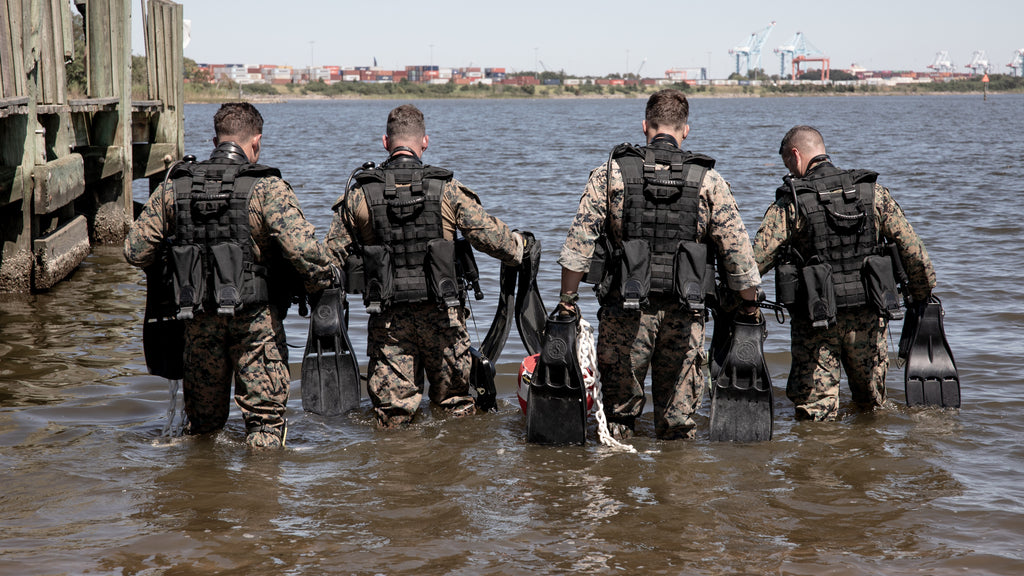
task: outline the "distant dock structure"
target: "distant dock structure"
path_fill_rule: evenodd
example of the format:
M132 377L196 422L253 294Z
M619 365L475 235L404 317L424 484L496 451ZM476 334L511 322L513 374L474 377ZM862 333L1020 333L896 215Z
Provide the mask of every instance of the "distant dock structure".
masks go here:
M71 273L96 245L121 243L133 219L132 181L148 178L151 191L172 163L182 157L184 149L183 16L182 5L166 0L146 0L144 9L147 73L146 100L132 100L131 0L75 0L74 7L84 18L86 91L85 98L69 98L65 64L74 57L73 11L69 0L0 0L0 246L0 293L47 290Z

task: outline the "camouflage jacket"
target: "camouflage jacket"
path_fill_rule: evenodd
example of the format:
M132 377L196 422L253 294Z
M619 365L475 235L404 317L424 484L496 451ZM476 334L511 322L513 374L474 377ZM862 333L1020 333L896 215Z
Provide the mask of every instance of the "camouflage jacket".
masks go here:
M255 262L265 262L265 256L275 244L282 256L292 264L305 280L307 291L314 292L330 286L334 278L330 268L332 262L323 245L316 240L314 226L305 219L295 194L287 182L277 177L264 177L255 182L249 205L249 217ZM175 234L174 201L173 183L165 182L150 196L141 213L132 225L124 242L124 255L128 263L145 268L155 260L160 241Z
M479 197L471 190L454 178L446 184L442 193L441 206L443 237L450 240L455 238L458 229L474 248L509 265L517 265L521 262L523 247L506 224L497 218L488 214L482 206ZM362 189L357 186L336 201L335 205L339 207L333 218L325 243L340 265L344 263L352 243L351 231L358 233L360 244L374 244L375 238L367 201Z
M903 266L908 276L910 295L916 301L925 299L936 284L935 272L924 245L907 220L902 209L886 188L876 183L874 187L874 214L879 235L895 243L899 249ZM798 246L808 241L799 236L806 228L806 219L797 214L791 197L784 196L768 207L754 241L754 252L760 272L764 274L774 267L781 248L792 239ZM790 221L795 221L795 230L790 230Z
M697 226L699 239L709 239L717 251L726 276L728 287L736 291L759 286L761 280L751 249L750 238L742 221L729 185L715 169L708 169L700 190ZM565 268L577 272L588 272L595 249L596 241L604 230L606 221L609 227L608 233L616 240L621 240L624 187L618 162L611 159L611 180L606 197L606 182L609 170L607 162L592 171L557 262Z

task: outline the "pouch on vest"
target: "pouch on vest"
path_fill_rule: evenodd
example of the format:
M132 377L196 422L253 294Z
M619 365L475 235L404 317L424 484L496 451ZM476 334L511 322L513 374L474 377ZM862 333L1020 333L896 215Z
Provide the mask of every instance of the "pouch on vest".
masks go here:
M460 305L458 283L455 268L455 241L438 238L428 241L427 246L427 280L429 288L433 293L441 309L453 308Z
M202 259L200 247L196 245L171 246L171 261L174 279L175 302L179 307L177 318L183 320L189 320L193 318L194 310L201 305L205 296L205 276L202 269Z
M484 297L479 281L479 269L475 257L472 246L465 237L459 237L454 242L454 253L457 267L456 269L457 277L466 285L473 288L474 292L474 298L481 301Z
M621 275L621 285L620 290L623 301L622 305L625 310L638 310L647 305L651 282L651 254L648 242L642 239L633 239L622 242Z
M365 288L365 273L363 257L358 254L350 254L346 257L344 270L345 274L345 288L348 293L358 294L363 292Z
M799 268L796 264L787 262L777 265L775 271L775 284L776 298L779 303L789 308L796 303L800 280Z
M807 302L809 317L814 328L827 328L836 323L836 303L832 270L832 266L828 262L804 266L801 271L807 292Z
M368 245L363 247L365 284L365 289L363 293L363 298L367 313L371 314L380 313L392 300L394 293L393 268L390 247L385 245Z
M703 310L707 291L706 281L708 273L708 248L706 244L685 240L679 242L673 263L673 293L692 311Z
M898 295L892 259L888 256L878 255L873 255L865 257L862 269L862 277L869 302L873 303L881 315L890 320L901 320L903 316Z
M214 299L217 306L217 313L221 315L234 315L235 310L242 305L240 289L242 285L244 266L244 258L241 246L231 243L222 243L209 247L214 261Z
M611 251L608 246L608 237L603 233L595 242L595 249L591 259L589 268L583 279L583 282L595 285L595 289L601 283L604 278L608 258Z

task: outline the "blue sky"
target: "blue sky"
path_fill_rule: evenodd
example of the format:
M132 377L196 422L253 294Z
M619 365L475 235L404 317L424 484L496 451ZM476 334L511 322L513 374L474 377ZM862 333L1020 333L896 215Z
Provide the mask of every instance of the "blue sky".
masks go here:
M995 72L1006 73L1014 51L1024 47L1024 0L935 1L871 0L839 2L830 0L778 2L742 0L722 1L558 1L514 0L507 2L444 0L389 0L370 2L319 0L179 0L191 25L191 41L183 54L201 63L364 66L376 63L388 69L413 64L434 64L444 67L504 67L511 71L545 68L580 75L600 75L630 71L657 78L670 68L709 67L712 77L723 78L736 69L729 51L775 20L760 61L768 73L778 73L780 63L773 49L788 42L797 31L830 58L833 69L849 68L853 62L872 70L926 70L939 51L947 51L960 71L976 50L984 50ZM143 52L139 2L133 2L133 51Z

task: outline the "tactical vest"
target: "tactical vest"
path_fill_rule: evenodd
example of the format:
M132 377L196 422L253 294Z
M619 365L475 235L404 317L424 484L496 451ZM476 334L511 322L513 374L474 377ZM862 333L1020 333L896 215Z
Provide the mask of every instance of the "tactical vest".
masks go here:
M714 167L715 160L706 156L683 151L676 147L657 140L645 147L624 144L617 147L610 156L619 164L625 188L623 201L622 224L622 242L637 239L647 240L650 250L650 294L672 294L675 280L674 263L681 241L697 242L697 218L701 185L708 170Z
M864 170L841 170L828 163L817 167L804 177L792 180L800 213L805 218L808 225L804 233L793 244L808 262L814 258L831 266L836 308L841 309L864 305L868 301L862 271L866 257L881 254L874 209L874 184L879 174ZM783 187L776 194L793 194L789 187Z
M270 176L281 177L277 169L241 161L238 154L224 153L219 147L210 159L201 163L189 162L178 165L168 177L174 181L175 235L171 240L171 262L173 270L176 302L180 308L179 318L190 319L193 312L203 311L229 315L247 306L270 302L267 267L254 263L249 216L249 204L252 191L257 179Z
M443 227L441 211L441 200L445 185L453 178L452 171L425 165L399 157L377 168L365 171L356 176L356 181L366 197L376 244L386 246L390 259L390 277L393 283L389 299L391 303L411 303L438 299L427 278L429 245L432 240L443 239ZM455 266L453 262L444 264Z

